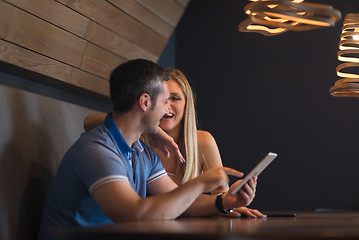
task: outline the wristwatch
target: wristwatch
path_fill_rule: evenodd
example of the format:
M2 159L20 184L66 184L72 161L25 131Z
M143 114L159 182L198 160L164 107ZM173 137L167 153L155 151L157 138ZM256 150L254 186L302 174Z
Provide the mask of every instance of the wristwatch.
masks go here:
M232 209L224 209L223 206L222 200L223 202L222 195L225 193L221 193L217 195L215 203L216 207L220 212L225 214L230 213L234 210Z

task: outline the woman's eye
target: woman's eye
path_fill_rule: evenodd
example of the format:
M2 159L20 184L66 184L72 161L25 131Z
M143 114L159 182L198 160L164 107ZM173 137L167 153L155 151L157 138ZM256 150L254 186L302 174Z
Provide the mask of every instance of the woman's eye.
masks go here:
M174 101L178 101L182 99L180 98L175 96L171 96L173 97L170 97L170 100Z

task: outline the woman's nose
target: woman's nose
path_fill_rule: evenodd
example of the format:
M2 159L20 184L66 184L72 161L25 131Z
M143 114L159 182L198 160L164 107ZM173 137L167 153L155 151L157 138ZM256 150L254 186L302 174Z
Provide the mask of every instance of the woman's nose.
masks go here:
M171 109L170 104L171 103L167 103L166 106L166 113L169 113L170 109Z

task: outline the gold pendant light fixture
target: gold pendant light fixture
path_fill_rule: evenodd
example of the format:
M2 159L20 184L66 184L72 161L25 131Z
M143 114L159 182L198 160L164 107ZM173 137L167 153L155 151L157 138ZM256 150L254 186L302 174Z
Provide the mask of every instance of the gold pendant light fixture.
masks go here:
M359 97L359 13L349 13L345 17L339 43L339 50L337 54L339 60L343 62L336 69L337 75L343 79L336 81L334 86L330 90L330 95L337 97Z
M317 28L334 26L337 21L341 18L341 12L328 5L315 3L308 3L303 0L251 0L252 2L245 6L244 11L249 17L238 25L238 30L242 32L256 32L268 36L274 36L285 32L289 30L296 31L303 31Z

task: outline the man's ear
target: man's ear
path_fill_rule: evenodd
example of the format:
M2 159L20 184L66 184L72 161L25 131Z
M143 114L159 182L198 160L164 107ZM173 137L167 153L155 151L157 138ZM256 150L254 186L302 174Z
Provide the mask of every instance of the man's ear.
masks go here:
M150 109L152 104L151 99L151 98L148 93L143 93L139 98L139 104L140 108L144 111L146 111Z

